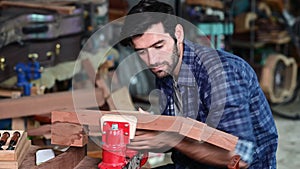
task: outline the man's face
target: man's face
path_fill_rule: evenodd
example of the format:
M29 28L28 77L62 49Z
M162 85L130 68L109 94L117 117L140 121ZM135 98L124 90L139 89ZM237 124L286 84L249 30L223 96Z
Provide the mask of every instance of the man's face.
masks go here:
M161 23L154 25L147 30L145 32L142 36L134 38L133 41L134 48L137 53L140 57L150 69L158 78L162 78L170 74L172 74L178 62L179 57L178 50L175 43L174 39L167 33L165 33L163 26Z

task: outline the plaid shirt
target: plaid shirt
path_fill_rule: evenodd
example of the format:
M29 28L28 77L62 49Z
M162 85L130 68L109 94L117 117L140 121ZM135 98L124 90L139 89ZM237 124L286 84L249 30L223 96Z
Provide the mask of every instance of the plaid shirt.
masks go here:
M256 74L250 66L242 59L230 53L197 45L188 41L184 41L184 53L183 60L178 79L178 83L183 102L183 116L192 118L205 123L210 126L239 137L235 152L241 156L242 160L250 164L250 169L276 169L276 153L278 141L277 131L271 111L267 101L260 87ZM171 75L164 78L156 80L157 86L161 91L161 100L160 102L161 114L165 115L174 116L173 81ZM197 168L213 168L198 163L175 151L172 158L176 164L176 168L186 168L187 166L192 169Z

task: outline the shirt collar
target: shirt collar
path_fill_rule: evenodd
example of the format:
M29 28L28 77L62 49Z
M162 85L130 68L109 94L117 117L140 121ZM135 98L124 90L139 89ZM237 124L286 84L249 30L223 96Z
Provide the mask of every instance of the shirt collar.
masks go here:
M194 76L193 69L194 71L194 64L196 55L194 51L194 44L191 42L187 40L184 40L184 49L182 61L182 64L179 72L178 81L179 86L183 85L193 87L191 86L196 86L196 80Z

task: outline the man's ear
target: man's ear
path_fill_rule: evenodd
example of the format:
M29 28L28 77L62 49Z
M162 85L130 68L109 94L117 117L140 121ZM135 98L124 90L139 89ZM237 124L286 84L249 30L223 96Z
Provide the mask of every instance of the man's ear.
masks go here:
M177 24L175 28L175 36L177 40L178 45L179 44L183 43L184 35L184 33L182 25L178 24Z

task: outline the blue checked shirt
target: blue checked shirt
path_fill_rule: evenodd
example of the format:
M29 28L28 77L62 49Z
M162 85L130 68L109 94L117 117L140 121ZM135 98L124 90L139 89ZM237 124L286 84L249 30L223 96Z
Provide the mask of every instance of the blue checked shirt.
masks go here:
M230 53L197 45L188 41L184 41L184 47L183 62L179 73L178 82L183 104L183 116L192 118L205 123L210 126L239 137L235 152L240 155L242 160L250 164L250 169L276 169L276 153L278 141L277 131L271 111L267 101L260 87L256 74L250 66L242 59ZM161 114L165 115L174 116L173 81L171 76L156 80L157 86L161 91L161 100L160 102ZM206 168L213 169L213 167L198 163L178 152L173 152L172 157L177 169L187 169Z

